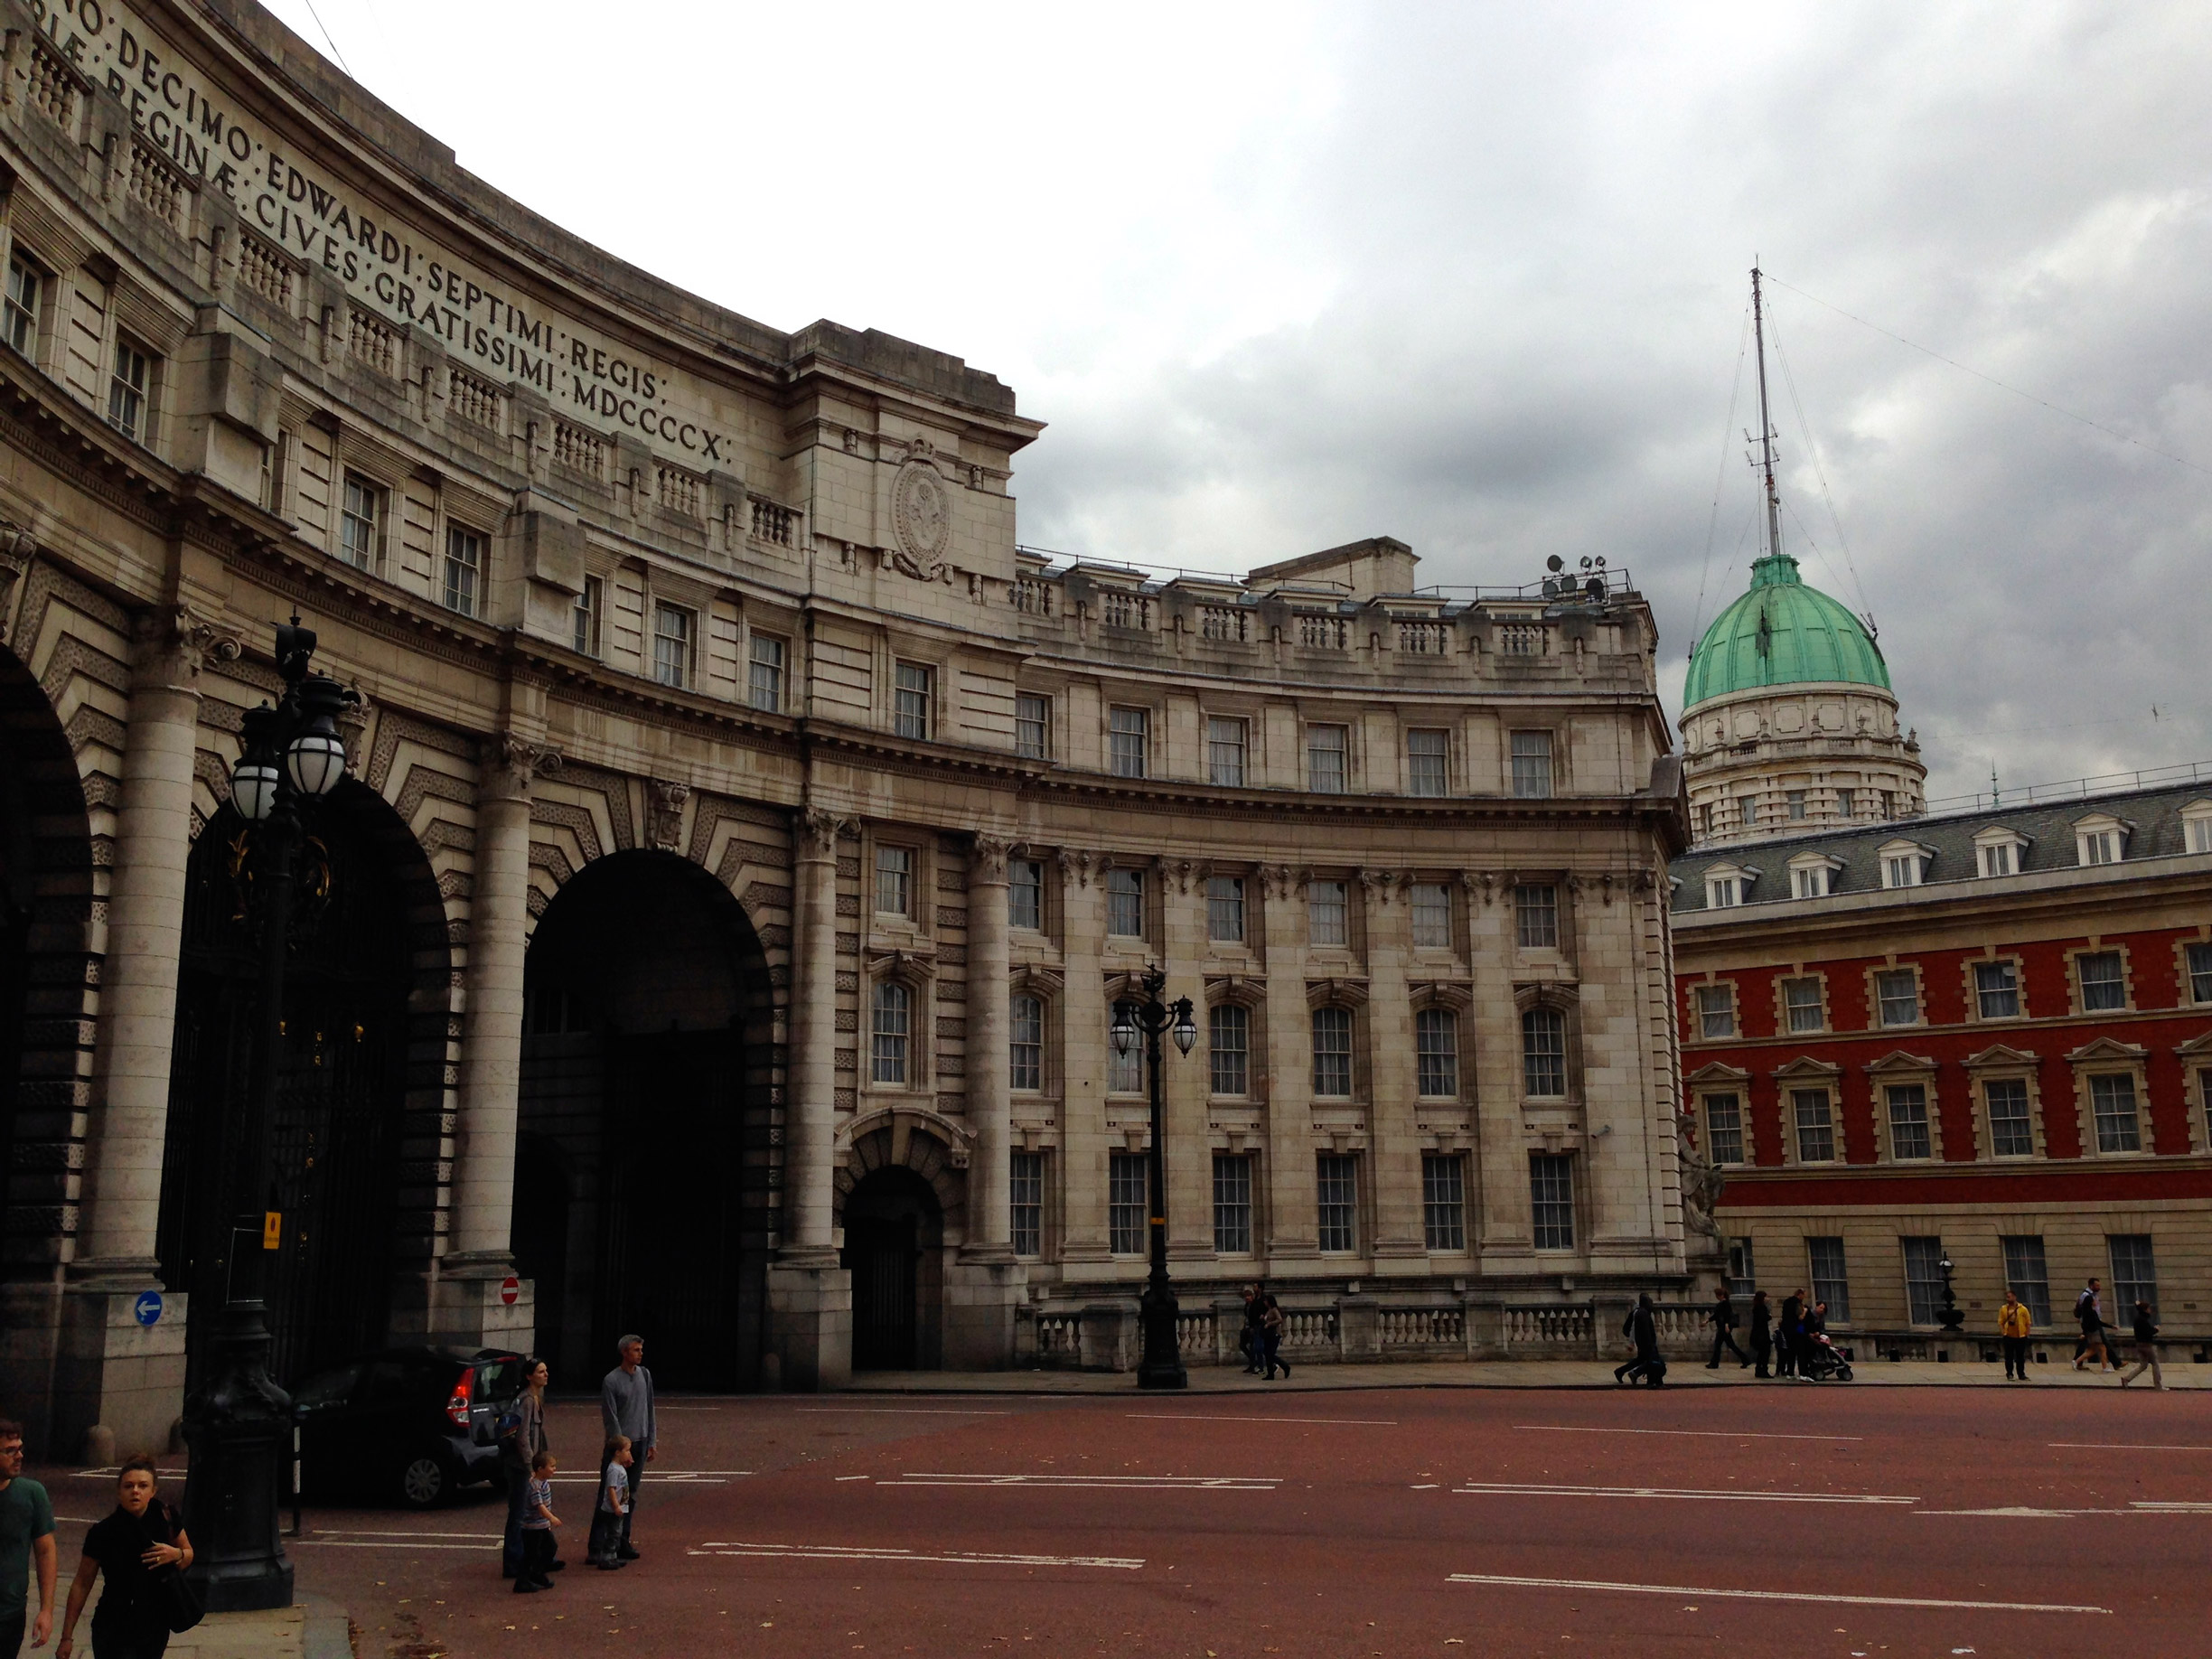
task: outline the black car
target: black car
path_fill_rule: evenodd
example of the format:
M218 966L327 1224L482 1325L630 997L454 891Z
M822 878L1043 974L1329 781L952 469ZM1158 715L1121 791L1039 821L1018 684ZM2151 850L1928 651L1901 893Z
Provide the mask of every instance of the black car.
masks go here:
M301 1478L303 1493L393 1498L416 1508L431 1508L465 1485L502 1478L497 1441L500 1418L512 1410L522 1387L521 1354L489 1349L475 1354L424 1346L386 1350L303 1378L292 1391L295 1418L301 1429Z

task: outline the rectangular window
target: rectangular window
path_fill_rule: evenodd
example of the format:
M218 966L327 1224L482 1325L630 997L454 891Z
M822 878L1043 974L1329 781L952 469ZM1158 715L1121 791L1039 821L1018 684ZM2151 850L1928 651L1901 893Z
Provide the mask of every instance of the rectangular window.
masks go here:
M605 604L603 578L585 576L572 611L572 645L578 653L595 659L600 655Z
M1980 1017L1984 1019L2016 1017L2020 1012L2016 966L2011 961L1976 963L1973 971Z
M1793 1034L1816 1033L1825 1029L1825 1021L1822 983L1816 979L1808 977L1785 980L1783 986L1787 1030Z
M1799 1162L1818 1163L1834 1161L1835 1150L1830 1096L1826 1089L1798 1089L1790 1091Z
M1931 1135L1925 1084L1890 1085L1885 1090L1889 1126L1891 1156L1896 1160L1925 1160L1932 1156Z
M1816 1302L1824 1301L1828 1304L1831 1323L1848 1323L1851 1317L1844 1242L1841 1237L1807 1237L1808 1261L1813 1295Z
M1348 886L1342 881L1315 881L1308 886L1309 942L1316 946L1341 947L1348 944Z
M1458 1252L1466 1251L1465 1194L1465 1160L1457 1154L1423 1153L1422 1161L1425 1235L1427 1249L1433 1252Z
M1048 697L1034 694L1017 695L1016 716L1016 752L1019 757L1042 760L1050 758L1051 702Z
M1214 786L1242 787L1246 781L1247 723L1240 718L1209 717L1207 725L1208 782Z
M1701 837L1710 837L1713 831L1714 823L1712 804L1709 801L1699 805L1699 822Z
M1353 1093L1352 1039L1354 1020L1348 1008L1328 1007L1315 1009L1311 1015L1313 1092L1317 1097L1347 1098Z
M1009 1188L1011 1247L1016 1256L1035 1258L1042 1254L1044 1194L1044 1154L1034 1152L1014 1151L1011 1155Z
M1148 1195L1147 1155L1115 1150L1110 1153L1109 1241L1111 1253L1120 1255L1141 1255L1146 1251Z
M2076 970L2084 1011L2105 1011L2123 1009L2127 1005L2123 959L2118 951L2099 951L2076 957Z
M19 253L12 253L9 260L4 306L0 306L0 334L10 347L27 358L36 355L43 273Z
M1457 1099L1459 1092L1457 1064L1457 1017L1452 1009L1443 1008L1428 1008L1416 1012L1417 1076L1419 1095L1427 1099Z
M1106 883L1108 904L1107 932L1111 936L1142 939L1145 933L1145 897L1143 871L1115 867L1108 871Z
M1800 899L1819 898L1828 895L1830 871L1827 867L1817 865L1799 867L1793 872L1795 897Z
M1707 883L1707 901L1710 908L1735 907L1741 902L1739 880L1732 876L1709 876Z
M1214 1250L1218 1254L1247 1254L1252 1251L1252 1158L1249 1155L1215 1153L1213 1158Z
M1757 829L1758 798L1756 794L1746 794L1740 798L1739 808L1741 828L1748 832L1754 831Z
M2192 853L2212 852L2212 816L2202 816L2188 820L2188 850Z
M1540 1251L1567 1251L1575 1248L1574 1195L1571 1154L1530 1153L1532 1216L1534 1248Z
M1411 902L1412 943L1417 950L1448 950L1451 946L1452 905L1449 888L1446 884L1418 882L1411 885Z
M340 558L361 571L374 572L380 560L383 511L383 491L356 473L345 473L340 528Z
M2007 1235L2001 1237L2007 1286L2028 1308L2031 1318L2038 1326L2048 1326L2052 1320L2044 1242L2040 1235Z
M773 713L783 712L787 651L786 641L774 635L755 633L750 636L748 647L748 696L751 708L760 711Z
M1342 726L1312 726L1307 731L1308 788L1315 792L1343 793L1348 788L1347 728Z
M1989 1125L1992 1157L2020 1158L2033 1156L2034 1147L2029 1086L2025 1079L1990 1079L1982 1085Z
M153 356L127 338L118 335L111 377L108 423L126 436L146 445L151 443L151 398L153 378Z
M1408 791L1414 796L1442 797L1448 793L1448 734L1441 730L1416 730L1407 733Z
M2142 1150L2134 1078L2131 1073L2093 1074L2089 1080L2099 1153L2129 1153Z
M878 914L911 917L914 854L914 849L894 846L878 846L876 851L876 909Z
M1547 731L1518 731L1511 734L1510 745L1513 793L1517 798L1547 798L1553 793L1552 735Z
M2117 833L2109 830L2082 833L2079 838L2082 864L2089 866L2104 866L2119 862Z
M1514 894L1517 944L1523 949L1556 949L1559 945L1557 889L1550 884L1515 886Z
M895 735L902 738L926 741L933 736L934 670L931 666L900 661L895 667Z
M1701 1039L1707 1040L1732 1038L1737 1035L1733 985L1725 984L1698 986L1695 989Z
M1210 1090L1214 1096L1243 1097L1249 1091L1250 1009L1240 1004L1220 1004L1210 1009L1209 1020Z
M1909 1322L1916 1325L1937 1325L1943 1304L1944 1276L1940 1265L1945 1257L1940 1237L1907 1236L1901 1239Z
M1318 1247L1324 1252L1349 1252L1356 1246L1357 1158L1351 1155L1319 1154L1317 1162Z
M2212 943L2193 943L2187 946L2186 956L2190 999L2198 1004L2212 1003Z
M1010 1042L1009 1061L1009 1089L1036 1092L1044 1087L1045 1018L1043 999L1031 995L1017 995L1011 999L1009 1014Z
M1920 885L1922 858L1918 852L1888 858L1884 862L1884 886L1893 889L1906 888Z
M1807 817L1807 792L1801 790L1785 791L1786 810L1788 820L1794 822L1804 821Z
M1837 811L1839 818L1847 822L1855 817L1855 790L1846 788L1836 790Z
M1884 821L1895 817L1895 792L1885 790L1879 792L1880 817Z
M1109 1042L1109 1092L1126 1094L1144 1093L1148 1086L1145 1044L1141 1035L1126 1055ZM1127 1009L1132 1017L1136 1005L1124 1002L1116 1004L1111 1015L1120 1016Z
M1042 929L1044 904L1044 865L1037 860L1014 859L1009 862L1009 924L1013 927L1035 931Z
M675 689L686 689L691 682L691 657L694 618L690 610L665 604L655 605L653 658L656 682Z
M1245 895L1243 879L1235 877L1212 876L1206 880L1206 897L1209 941L1216 942L1243 942L1245 936Z
M1110 712L1110 770L1114 776L1143 779L1147 774L1148 731L1148 710L1139 708L1113 707Z
M888 979L876 981L872 997L872 1080L875 1083L903 1085L908 1081L912 1014L912 990L904 983Z
M1907 969L1884 971L1876 975L1879 1017L1882 1026L1908 1026L1918 1024L1919 1013L1917 974Z
M1743 1131L1739 1096L1733 1092L1707 1094L1704 1098L1708 1158L1714 1165L1737 1165L1745 1162Z
M2155 1313L2158 1304L2157 1278L2151 1235L2144 1234L2108 1235L2114 1299L2114 1322L2124 1327L2131 1322L2136 1301L2147 1302Z
M1739 1237L1729 1240L1729 1288L1733 1295L1749 1296L1757 1287L1754 1244L1750 1237Z
M1565 1016L1560 1009L1538 1007L1525 1011L1522 1017L1525 1094L1534 1097L1563 1097L1566 1093Z
M1986 846L1982 848L1982 873L1984 877L2006 876L2013 874L2012 864L2013 845L2007 842Z
M443 579L443 602L445 607L472 618L479 614L479 585L483 565L483 538L475 531L457 526L449 526L445 556Z

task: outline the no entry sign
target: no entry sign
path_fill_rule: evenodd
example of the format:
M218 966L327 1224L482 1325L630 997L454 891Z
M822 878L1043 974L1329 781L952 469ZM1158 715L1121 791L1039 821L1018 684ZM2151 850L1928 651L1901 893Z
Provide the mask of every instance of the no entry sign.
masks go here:
M518 1277L511 1275L502 1279L500 1293L502 1303L508 1306L513 1306L518 1301L520 1293L520 1281Z

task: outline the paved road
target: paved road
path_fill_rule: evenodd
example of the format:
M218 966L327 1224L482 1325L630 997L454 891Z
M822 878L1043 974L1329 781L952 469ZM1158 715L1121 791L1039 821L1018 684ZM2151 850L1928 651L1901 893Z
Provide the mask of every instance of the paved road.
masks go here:
M2201 1569L2212 1539L2212 1428L2194 1397L2057 1389L1861 1389L1785 1385L1750 1392L1410 1391L1061 1398L846 1396L670 1400L638 1514L642 1561L614 1575L572 1564L552 1595L513 1597L496 1577L500 1500L481 1495L425 1517L374 1509L314 1511L296 1555L302 1585L350 1604L373 1659L605 1654L614 1632L625 1654L1065 1654L1292 1655L1730 1653L1773 1646L1815 1655L2200 1654L2212 1650L2212 1593ZM582 1481L559 1486L577 1558L596 1426L592 1403L558 1401L550 1430Z

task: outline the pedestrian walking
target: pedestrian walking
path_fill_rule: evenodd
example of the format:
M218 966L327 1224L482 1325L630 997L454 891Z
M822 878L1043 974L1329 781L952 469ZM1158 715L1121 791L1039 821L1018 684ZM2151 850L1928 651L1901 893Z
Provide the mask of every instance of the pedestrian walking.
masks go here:
M1782 1304L1776 1332L1776 1378L1796 1376L1796 1345L1804 1301L1804 1291L1797 1290L1786 1297Z
M2135 1302L2132 1318L2132 1335L2137 1363L2133 1371L2123 1375L2120 1385L2123 1388L2141 1376L2146 1368L2152 1373L2154 1389L2163 1391L2162 1374L2155 1340L2160 1327L2154 1320L2151 1307L2145 1299Z
M1247 1284L1242 1290L1244 1308L1243 1323L1239 1338L1240 1350L1245 1354L1247 1360L1245 1374L1260 1374L1265 1357L1266 1302L1257 1284Z
M2093 1354L2096 1360L2100 1374L2107 1369L2117 1370L2117 1365L2108 1364L2110 1356L2104 1333L2107 1327L2102 1313L2101 1281L2093 1275L2077 1298L2074 1310L2081 1330L2072 1367L2079 1372Z
M1288 1321L1275 1297L1270 1293L1264 1296L1262 1335L1266 1380L1274 1380L1279 1364L1284 1379L1288 1380L1291 1373L1290 1363L1280 1358L1279 1354Z
M1640 1379L1655 1387L1664 1383L1665 1364L1658 1350L1655 1317L1652 1297L1643 1292L1625 1321L1624 1333L1635 1345L1636 1357L1615 1370L1616 1381L1632 1386Z
M189 1570L194 1554L179 1515L156 1496L157 1475L154 1458L143 1454L127 1457L118 1472L116 1507L87 1533L64 1613L55 1659L71 1659L74 1627L103 1572L107 1580L90 1626L93 1659L163 1659L171 1633L168 1571Z
M23 1477L24 1453L22 1427L13 1420L0 1420L0 1659L16 1659L26 1632L28 1584L34 1564L39 1589L39 1611L30 1631L33 1648L43 1647L51 1634L58 1572L58 1551L51 1496L41 1483Z
M499 1458L507 1485L508 1512L502 1546L502 1578L518 1579L522 1567L524 1515L531 1467L538 1454L549 1448L544 1424L544 1396L549 1382L549 1369L543 1360L530 1357L522 1363L523 1386L511 1414L501 1415Z
M2030 1311L2012 1289L2008 1289L1999 1313L1998 1322L2004 1358L2006 1380L2029 1380L2028 1369L2029 1337L2032 1328Z
M635 1506L645 1463L653 1461L655 1455L654 1387L651 1372L642 1365L643 1344L641 1336L628 1333L618 1339L619 1364L603 1379L602 1398L603 1429L605 1439L628 1438L635 1458L629 1474L629 1507L623 1512L616 1555L624 1561L641 1559L632 1542Z
M1773 1320L1766 1292L1759 1289L1753 1293L1750 1313L1749 1336L1751 1350L1756 1367L1755 1378L1767 1381L1771 1375L1769 1367L1773 1353Z
M608 1440L603 1451L601 1482L589 1533L586 1556L591 1564L604 1570L618 1570L628 1563L616 1552L623 1522L628 1512L630 1497L629 1470L634 1459L629 1438L618 1435Z
M1714 1304L1709 1315L1714 1328L1714 1338L1711 1356L1705 1368L1719 1369L1723 1345L1739 1360L1739 1368L1748 1368L1752 1362L1733 1339L1732 1332L1737 1323L1732 1298L1727 1288L1723 1286L1717 1291Z
M563 1524L552 1509L551 1476L557 1472L557 1462L551 1451L536 1453L526 1486L527 1494L523 1526L525 1546L522 1568L514 1583L514 1593L531 1593L554 1589L550 1575L556 1551L553 1532Z

